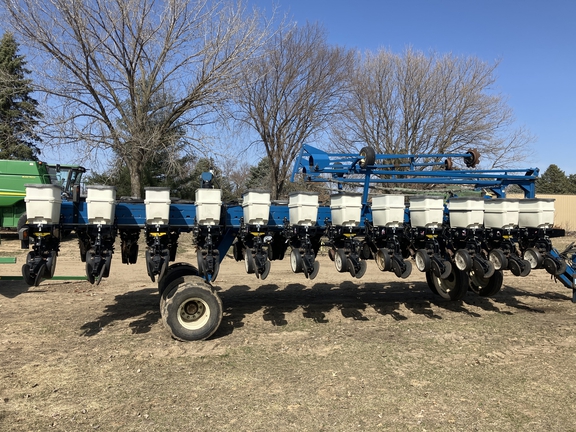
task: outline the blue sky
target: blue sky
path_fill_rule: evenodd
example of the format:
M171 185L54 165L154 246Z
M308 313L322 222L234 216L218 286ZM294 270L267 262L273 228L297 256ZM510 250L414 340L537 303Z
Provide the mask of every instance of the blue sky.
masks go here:
M375 50L383 46L399 53L408 45L425 52L430 50L461 55L472 55L488 62L500 61L497 71L497 91L506 96L509 105L514 111L518 126L525 126L536 138L533 147L535 157L522 167L540 167L541 173L551 164L556 164L567 174L576 174L576 0L326 0L249 0L251 4L270 11L274 5L299 23L320 21L328 32L329 42L354 48Z

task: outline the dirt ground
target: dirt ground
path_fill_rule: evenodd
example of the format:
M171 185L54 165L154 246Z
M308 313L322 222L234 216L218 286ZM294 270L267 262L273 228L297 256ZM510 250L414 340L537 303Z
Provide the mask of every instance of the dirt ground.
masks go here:
M269 278L263 282L245 273L243 264L226 257L217 282L225 310L222 325L211 339L201 342L179 342L171 339L160 318L156 285L146 275L142 249L137 265L122 265L119 252L115 256L110 277L96 287L84 281L46 281L31 289L20 281L0 280L0 430L7 431L189 431L281 431L462 430L467 431L576 430L576 337L574 333L576 305L571 302L571 292L541 269L522 279L505 272L504 289L493 298L481 298L470 292L461 302L447 302L432 294L418 270L406 280L396 279L392 273L380 273L373 262L362 280L337 273L327 257L320 257L321 272L313 282L291 272L288 260L273 262ZM84 271L74 239L63 243L55 275L83 275ZM18 240L2 235L0 256L18 256L18 264L0 265L0 276L19 275L26 252L19 249ZM178 261L195 263L193 248L182 238ZM570 239L563 238L554 243L560 248Z

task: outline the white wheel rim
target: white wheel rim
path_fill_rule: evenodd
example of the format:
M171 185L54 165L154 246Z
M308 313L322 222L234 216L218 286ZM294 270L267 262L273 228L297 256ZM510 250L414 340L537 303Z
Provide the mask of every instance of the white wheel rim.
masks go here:
M335 264L335 268L338 270L336 271L341 271L343 264L341 257L339 253L336 253L335 256L334 262Z
M465 271L467 267L466 263L467 264L463 253L457 252L454 259L456 266L459 270L464 271Z
M491 252L489 255L489 259L493 264L495 268L495 270L500 270L502 267L502 260L501 260L499 255L496 253Z
M292 251L290 256L290 260L291 268L294 273L296 273L298 268L297 263L297 259L295 251Z
M384 262L385 264L383 253L381 250L378 250L375 257L375 261L379 270L384 271L385 269L385 267Z
M183 301L178 310L178 320L181 326L189 330L197 330L203 328L209 320L210 316L210 309L207 303L203 300L199 298L191 298Z
M415 261L417 269L422 272L425 271L425 263L424 258L421 254L417 252L415 257Z
M538 265L538 262L537 257L534 251L529 249L524 252L524 259L526 260L530 263L531 269L535 269Z

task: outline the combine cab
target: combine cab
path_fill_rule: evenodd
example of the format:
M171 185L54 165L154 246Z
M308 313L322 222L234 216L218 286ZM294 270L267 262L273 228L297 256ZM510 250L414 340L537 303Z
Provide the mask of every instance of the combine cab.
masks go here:
M19 228L24 224L26 208L24 199L26 194L25 189L25 184L53 184L61 187L63 200L72 197L74 189L79 187L82 176L87 170L81 166L71 165L52 165L41 162L29 161L0 160L0 228L6 229Z

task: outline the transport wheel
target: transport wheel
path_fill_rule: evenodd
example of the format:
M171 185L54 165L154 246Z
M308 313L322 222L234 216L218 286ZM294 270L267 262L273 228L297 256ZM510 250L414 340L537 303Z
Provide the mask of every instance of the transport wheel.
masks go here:
M220 298L210 285L201 278L192 276L186 278L185 282L178 285L166 295L162 315L163 322L175 339L186 341L204 340L211 336L219 327L222 317L223 310Z
M375 261L379 270L382 271L389 271L392 267L390 255L387 248L381 248L376 252L375 257Z
M489 252L489 260L493 263L495 270L502 270L507 269L509 264L508 259L505 255L503 251L500 249L494 249Z
M544 258L537 248L530 248L526 250L525 249L523 256L523 258L529 262L530 262L531 268L534 269L541 268L543 264L544 260Z
M360 160L359 164L361 168L366 168L367 166L371 166L375 164L376 158L376 153L374 149L374 148L367 146L368 147L363 147L360 151L360 155L362 159Z
M425 249L421 249L416 252L414 259L416 266L417 269L422 272L427 272L431 267L431 262L430 257Z
M363 277L367 270L367 263L365 260L361 260L360 263L360 268L356 273L355 277L359 279Z
M34 286L34 282L35 278L32 277L30 273L30 267L27 263L22 266L22 272L23 278L25 282L28 286Z
M341 273L348 271L348 267L347 258L345 251L341 249L337 249L335 253L334 262L336 270Z
M244 257L246 273L249 274L254 274L256 270L255 261L254 263L254 258L250 249L245 249L244 252Z
M493 296L499 292L503 284L503 270L496 270L492 276L488 278L477 276L474 272L470 272L470 287L472 291L483 297L488 297Z
M292 249L290 256L290 262L291 268L294 273L301 273L303 270L303 262L302 257L298 249Z
M473 265L472 258L468 252L463 249L459 249L455 254L454 258L454 262L458 270L463 271L467 271L471 270Z
M444 279L435 276L432 271L427 272L427 281L429 277L433 284L437 294L445 299L453 301L460 300L464 297L468 289L469 281L468 274L465 272L458 269L457 267L453 266L450 275Z
M199 272L197 268L188 263L183 262L181 263L175 263L169 266L168 267L163 277L158 280L158 289L160 294L162 294L170 283L175 280L182 277L191 275L192 276L199 276Z

